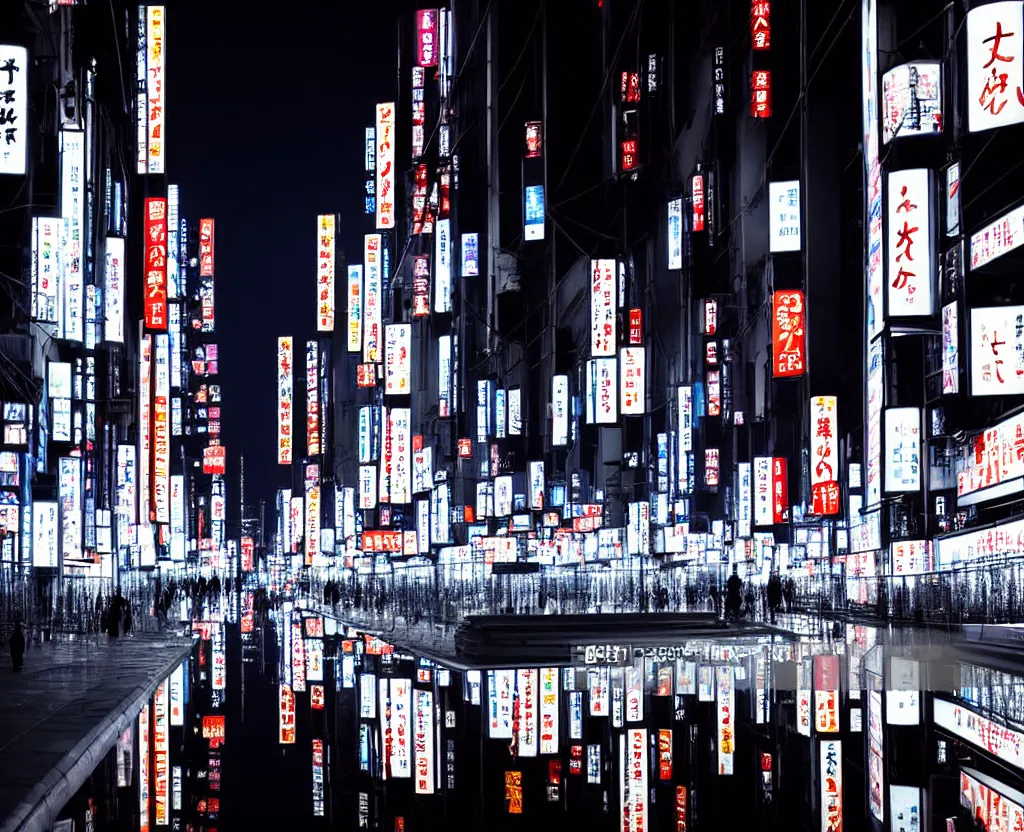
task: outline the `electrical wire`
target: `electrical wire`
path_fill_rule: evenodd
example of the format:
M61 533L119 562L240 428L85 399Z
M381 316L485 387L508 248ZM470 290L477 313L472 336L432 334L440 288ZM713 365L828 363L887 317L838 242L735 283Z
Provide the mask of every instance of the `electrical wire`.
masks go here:
M505 79L498 88L499 95L511 79L524 55L531 41L542 12L546 5L546 0L541 0L537 11L523 46L518 56L509 70Z
M613 71L618 66L618 58L626 38L637 19L644 5L644 0L639 0L634 7L631 15L624 29L614 53L608 65L600 90L589 117L585 123L579 140L574 150L564 168L562 177L553 192L558 193L569 174L572 165L585 139L591 123L603 99Z
M817 67L804 85L788 117L781 130L774 146L766 158L762 168L762 176L753 196L717 234L722 236L739 220L759 204L760 197L767 180L768 172L772 160L780 148L788 128L799 109L808 89L825 63L834 46L849 24L857 7L853 5L846 19L830 43ZM729 249L724 247L721 252L717 255L714 262L718 261ZM848 1L844 0L843 5Z

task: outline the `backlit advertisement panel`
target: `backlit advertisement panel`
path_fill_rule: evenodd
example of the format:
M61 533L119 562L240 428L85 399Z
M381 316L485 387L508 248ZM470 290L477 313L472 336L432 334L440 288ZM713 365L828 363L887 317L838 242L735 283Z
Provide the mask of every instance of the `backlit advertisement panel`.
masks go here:
M390 428L390 448L385 450L385 464L390 454L390 503L400 505L412 502L411 483L411 410L407 408L394 408L387 412Z
M412 758L410 737L411 733L410 729L412 704L411 699L411 680L402 678L391 678L390 683L391 709L391 776L397 778L411 778L411 762Z
M568 444L569 398L569 381L567 375L554 375L552 379L552 446L564 446Z
M942 394L955 394L959 392L959 343L958 320L958 306L956 300L942 307Z
M170 522L170 426L169 422L170 398L169 338L165 332L155 335L154 374L154 394L152 416L153 460L152 473L152 504L155 522L165 524Z
M772 296L773 315L772 322L773 378L788 378L802 375L806 369L806 316L804 296L800 290L774 292Z
M670 270L682 269L682 197L667 201L667 265Z
M884 416L885 458L885 490L890 493L919 491L921 487L921 413L919 408L914 407L886 408Z
M293 447L293 420L292 416L293 396L293 338L287 337L278 337L277 364L278 390L278 450L277 457L279 465L292 463Z
M306 566L312 566L314 562L314 557L319 546L320 532L320 486L318 477L314 478L307 477L305 484L305 504L304 562ZM313 469L318 466L308 466Z
M843 828L843 806L842 745L841 740L821 740L820 747L820 768L819 775L821 787L821 832L840 832Z
M32 567L58 568L60 521L60 507L57 502L47 501L32 501Z
M812 398L810 404L810 422L813 432L811 443L811 480L813 504L812 513L816 515L834 515L839 513L840 494L838 485L839 471L837 400L836 396L818 396Z
M377 363L381 362L382 336L382 307L381 264L382 234L367 234L364 238L363 333L363 362Z
M295 744L295 697L291 687L286 684L279 684L279 744Z
M145 524L149 521L150 499L152 444L151 401L152 393L152 344L153 336L143 334L140 339L139 374L139 405L137 471L138 497L138 515L140 526Z
M618 346L616 332L616 261L611 259L591 260L590 298L591 302L591 357L614 357Z
M167 211L166 200L162 198L146 198L145 203L145 325L147 329L166 330L167 322Z
M375 108L376 178L376 229L385 230L394 228L395 220L395 103L378 103Z
M800 180L769 182L769 250L773 253L800 251L801 245Z
M470 233L463 233L461 239L461 266L460 273L461 277L474 277L479 275L479 234L475 232Z
M620 378L621 388L620 405L622 415L642 415L645 411L646 394L645 389L646 380L645 347L623 347L620 351Z
M151 174L164 174L166 146L165 91L166 78L165 59L166 50L165 13L164 5L145 6L147 23L146 34L147 152L148 159L147 172Z
M932 178L928 169L895 170L888 174L886 239L888 288L888 315L892 317L915 316L930 316L933 312L933 266L931 216Z
M139 832L149 832L150 828L151 791L150 756L150 707L149 702L145 702L140 710L137 727L139 746L139 767L138 771L139 793Z
M1024 245L1024 205L1020 205L970 236L970 268L974 270L982 267L999 257Z
M411 324L388 324L385 328L385 371L384 375L385 387L384 394L393 395L409 395L411 391Z
M773 525L772 497L771 493L772 481L772 457L755 457L753 465L753 522L755 526L769 526Z
M362 324L363 308L362 299L363 265L349 265L347 281L347 308L348 334L347 349L349 353L359 353L362 348Z
M529 241L544 239L546 213L545 208L545 199L543 185L530 185L525 187L524 200L524 240Z
M882 142L887 143L892 139L923 135L938 135L942 129L942 102L941 63L934 61L916 61L896 66L884 74L882 81Z
M648 805L648 745L647 728L630 728L620 735L619 757L620 781L620 798L621 828L622 832L649 832Z
M84 267L84 254L83 247L86 237L85 214L86 207L85 172L85 139L83 131L64 130L60 131L61 151L61 197L60 201L63 230L61 238L62 291L64 303L62 337L70 341L81 342L83 338L85 310Z
M588 424L615 424L618 419L618 392L616 380L618 362L613 358L596 358L586 363L587 388L586 405L586 417Z
M317 219L318 234L317 259L317 328L319 332L333 332L335 316L335 282L336 236L334 215L319 215Z
M215 220L211 218L201 218L199 228L199 277L213 277L215 272Z
M39 323L58 324L63 311L61 292L63 278L61 262L62 254L62 238L64 231L64 219L58 218L34 217L32 235L32 306L31 310L32 318ZM46 327L50 332L57 331L50 327Z
M1018 91L1024 88L1024 17L1021 3L1013 0L976 6L967 12L967 78L968 128L972 133L1024 122L1024 100Z
M185 520L185 484L183 475L172 475L170 479L171 484L170 511L170 553L172 561L184 563L186 551Z
M415 731L414 736L415 794L433 794L435 784L434 761L434 716L433 695L431 691L423 690L415 690Z
M106 237L103 299L104 317L103 339L112 343L124 344L124 313L125 291L124 283L125 267L125 239L116 237Z
M548 667L540 669L540 731L539 754L557 754L559 745L559 715L558 692L558 667Z
M320 452L320 412L319 389L319 350L317 341L308 341L306 345L306 439L308 456L317 456Z
M1024 393L1024 330L1016 324L1024 315L1024 306L976 307L970 310L970 392L971 396L1018 395Z
M154 727L153 738L154 753L153 766L153 781L155 801L155 826L168 826L169 770L168 682L166 680L159 683L154 693L153 706L153 723Z
M438 59L438 48L437 31L438 13L437 9L422 9L416 11L417 55L419 67L432 67L437 65Z
M732 775L734 771L735 729L735 709L734 671L732 666L715 666L717 693L717 724L718 770L719 775Z
M452 271L451 267L452 255L451 230L450 219L438 219L436 224L434 270L434 313L446 313L452 311Z
M26 161L28 145L28 99L27 84L29 71L28 52L24 47L10 44L0 44L0 66L5 67L0 74L0 100L5 104L4 141L0 147L0 175L24 175L26 171Z
M516 729L516 738L520 757L537 757L538 743L538 671L535 667L531 669L520 669L516 671L516 691L518 722Z

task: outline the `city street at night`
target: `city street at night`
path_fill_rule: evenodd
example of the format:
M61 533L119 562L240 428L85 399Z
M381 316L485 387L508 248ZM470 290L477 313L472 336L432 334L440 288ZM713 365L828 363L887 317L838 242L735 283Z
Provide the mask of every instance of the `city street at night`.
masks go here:
M1024 0L321 0L261 7L206 0L0 0L0 832L469 832L1024 832L1024 159Z

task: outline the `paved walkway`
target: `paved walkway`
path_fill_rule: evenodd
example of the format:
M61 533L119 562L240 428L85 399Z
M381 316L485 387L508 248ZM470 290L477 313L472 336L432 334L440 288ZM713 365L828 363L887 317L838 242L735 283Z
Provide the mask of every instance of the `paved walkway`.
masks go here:
M159 682L168 676L190 649L191 641L176 634L145 633L115 640L93 636L28 645L23 672L14 674L7 651L0 662L0 832L50 830L59 810L70 800L136 716Z

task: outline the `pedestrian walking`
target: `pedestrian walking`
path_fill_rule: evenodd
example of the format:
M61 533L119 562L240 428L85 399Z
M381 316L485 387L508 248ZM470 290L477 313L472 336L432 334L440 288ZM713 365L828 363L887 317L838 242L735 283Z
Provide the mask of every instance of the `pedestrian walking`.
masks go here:
M22 669L26 643L24 634L22 630L21 623L17 621L14 631L9 640L9 646L11 655L14 672L20 672Z
M126 604L125 607L123 623L123 631L126 636L131 634L133 622L132 619L132 612L130 604Z
M781 579L777 572L773 572L768 582L767 589L767 599L772 621L774 623L776 615L780 610L782 603L783 589Z

